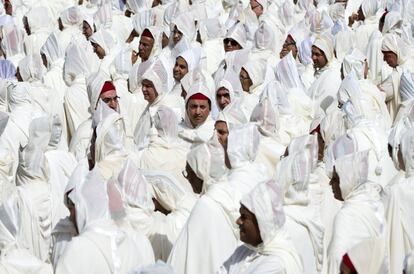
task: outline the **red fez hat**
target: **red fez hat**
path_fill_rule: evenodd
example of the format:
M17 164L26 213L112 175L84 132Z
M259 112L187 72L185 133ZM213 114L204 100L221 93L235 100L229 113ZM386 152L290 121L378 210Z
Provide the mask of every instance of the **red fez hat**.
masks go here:
M113 82L107 81L106 81L103 86L101 90L101 94L107 91L114 90L116 90L115 86L111 83Z
M148 37L154 39L153 35L152 34L148 29L146 29L142 32L141 36Z
M201 93L195 93L197 94L192 94L194 95L190 96L189 101L190 99L203 100L210 100L209 98Z
M342 261L353 273L357 273L357 272L353 264L352 263L352 262L347 254L345 254L342 259Z

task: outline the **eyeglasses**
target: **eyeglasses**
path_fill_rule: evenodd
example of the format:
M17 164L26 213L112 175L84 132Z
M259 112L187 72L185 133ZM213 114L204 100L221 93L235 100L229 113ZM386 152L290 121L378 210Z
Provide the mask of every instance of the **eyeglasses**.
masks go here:
M230 43L231 46L237 46L239 45L238 42L233 39L227 38L226 37L223 41L224 45L228 45Z
M101 98L103 99L101 100L107 104L111 102L111 101L118 102L118 98L119 99L121 98L118 96L113 97Z

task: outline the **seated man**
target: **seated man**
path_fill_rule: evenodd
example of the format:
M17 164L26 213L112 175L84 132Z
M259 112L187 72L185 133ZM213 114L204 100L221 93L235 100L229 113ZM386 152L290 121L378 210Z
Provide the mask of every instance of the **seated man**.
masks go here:
M301 260L291 241L288 232L284 229L285 217L282 206L283 200L283 195L275 182L271 180L259 184L248 194L241 199L240 216L237 220L240 231L240 238L245 244L237 248L231 256L221 267L218 273L287 273L291 274L296 273L303 273Z
M205 142L211 138L213 134L214 128L214 122L210 115L212 102L210 97L210 93L206 85L202 82L197 82L191 86L187 95L185 102L186 111L185 116L185 120L180 124L182 129L179 132L179 136L183 139L190 144Z

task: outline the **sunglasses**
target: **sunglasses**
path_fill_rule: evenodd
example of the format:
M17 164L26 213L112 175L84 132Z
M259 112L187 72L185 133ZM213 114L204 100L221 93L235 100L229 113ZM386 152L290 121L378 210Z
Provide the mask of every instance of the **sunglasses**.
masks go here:
M237 41L234 40L229 38L225 38L223 41L224 45L228 45L230 43L231 46L237 46L239 45Z

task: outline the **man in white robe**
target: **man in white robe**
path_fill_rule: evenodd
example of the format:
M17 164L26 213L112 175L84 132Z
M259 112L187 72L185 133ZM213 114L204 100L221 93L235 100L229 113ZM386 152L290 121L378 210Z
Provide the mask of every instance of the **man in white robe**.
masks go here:
M246 273L286 273L290 274L303 273L303 268L301 260L290 238L288 230L285 227L285 216L282 205L283 197L282 192L273 179L259 184L249 193L241 199L240 216L237 221L240 229L240 238L245 244L237 248L234 252L220 268L219 273L232 273L237 274Z

